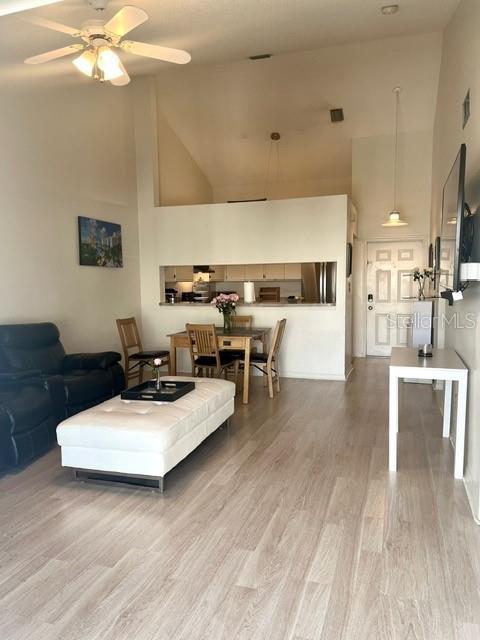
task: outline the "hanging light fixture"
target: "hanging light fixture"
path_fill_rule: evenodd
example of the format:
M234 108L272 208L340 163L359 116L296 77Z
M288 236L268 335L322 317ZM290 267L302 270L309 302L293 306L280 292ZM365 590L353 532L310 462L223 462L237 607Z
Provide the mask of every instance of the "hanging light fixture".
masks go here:
M398 132L399 112L400 88L396 87L394 90L395 96L395 124L394 159L394 188L393 209L388 214L388 218L386 222L382 223L382 226L387 227L395 227L406 226L408 223L402 220L399 212L397 208L397 184L398 162Z
M82 73L87 76L102 81L100 82L116 80L121 77L124 73L121 62L117 54L108 47L104 46L99 48L89 49L76 58L72 61L75 67Z

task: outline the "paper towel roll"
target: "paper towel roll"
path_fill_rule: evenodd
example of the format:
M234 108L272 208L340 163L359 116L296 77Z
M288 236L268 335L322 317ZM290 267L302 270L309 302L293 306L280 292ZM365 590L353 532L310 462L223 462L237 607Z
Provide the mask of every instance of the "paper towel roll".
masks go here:
M255 292L254 283L252 282L245 282L244 285L244 302L247 303L251 303L255 302Z

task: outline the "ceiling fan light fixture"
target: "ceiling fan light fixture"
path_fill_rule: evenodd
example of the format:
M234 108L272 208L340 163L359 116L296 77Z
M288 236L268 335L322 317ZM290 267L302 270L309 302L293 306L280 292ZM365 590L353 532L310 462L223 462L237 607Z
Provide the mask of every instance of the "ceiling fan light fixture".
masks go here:
M88 49L79 56L72 61L74 65L80 72L89 77L93 77L97 57L94 51Z
M123 75L123 71L120 65L120 60L117 54L113 50L108 47L102 47L98 53L97 63L98 67L103 73L103 80L110 81L118 78Z

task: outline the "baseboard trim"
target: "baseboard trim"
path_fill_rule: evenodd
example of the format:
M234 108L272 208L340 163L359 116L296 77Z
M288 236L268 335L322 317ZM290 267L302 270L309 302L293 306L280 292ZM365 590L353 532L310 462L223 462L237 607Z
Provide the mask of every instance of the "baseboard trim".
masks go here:
M470 486L474 481L464 476L463 481L464 486L468 501L469 505L471 509L473 518L476 524L480 526L480 518L476 514L475 507L475 503Z
M340 381L345 382L347 378L345 375L339 374L316 374L300 372L287 372L281 371L281 378L301 379L314 380L323 380Z

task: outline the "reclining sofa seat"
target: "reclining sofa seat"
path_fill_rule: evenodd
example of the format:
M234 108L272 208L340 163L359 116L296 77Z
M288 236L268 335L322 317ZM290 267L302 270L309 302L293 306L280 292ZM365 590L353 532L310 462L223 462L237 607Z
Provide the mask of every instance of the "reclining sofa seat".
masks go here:
M32 324L0 325L0 373L17 374L22 373L41 380L50 393L57 422L117 395L125 388L125 376L120 363L121 357L119 353L111 351L91 354L85 353L67 355L60 341L59 329L52 323L36 323Z
M58 422L50 395L41 379L19 374L0 374L0 473L11 467L26 464L38 456L48 451L56 440L56 427Z

